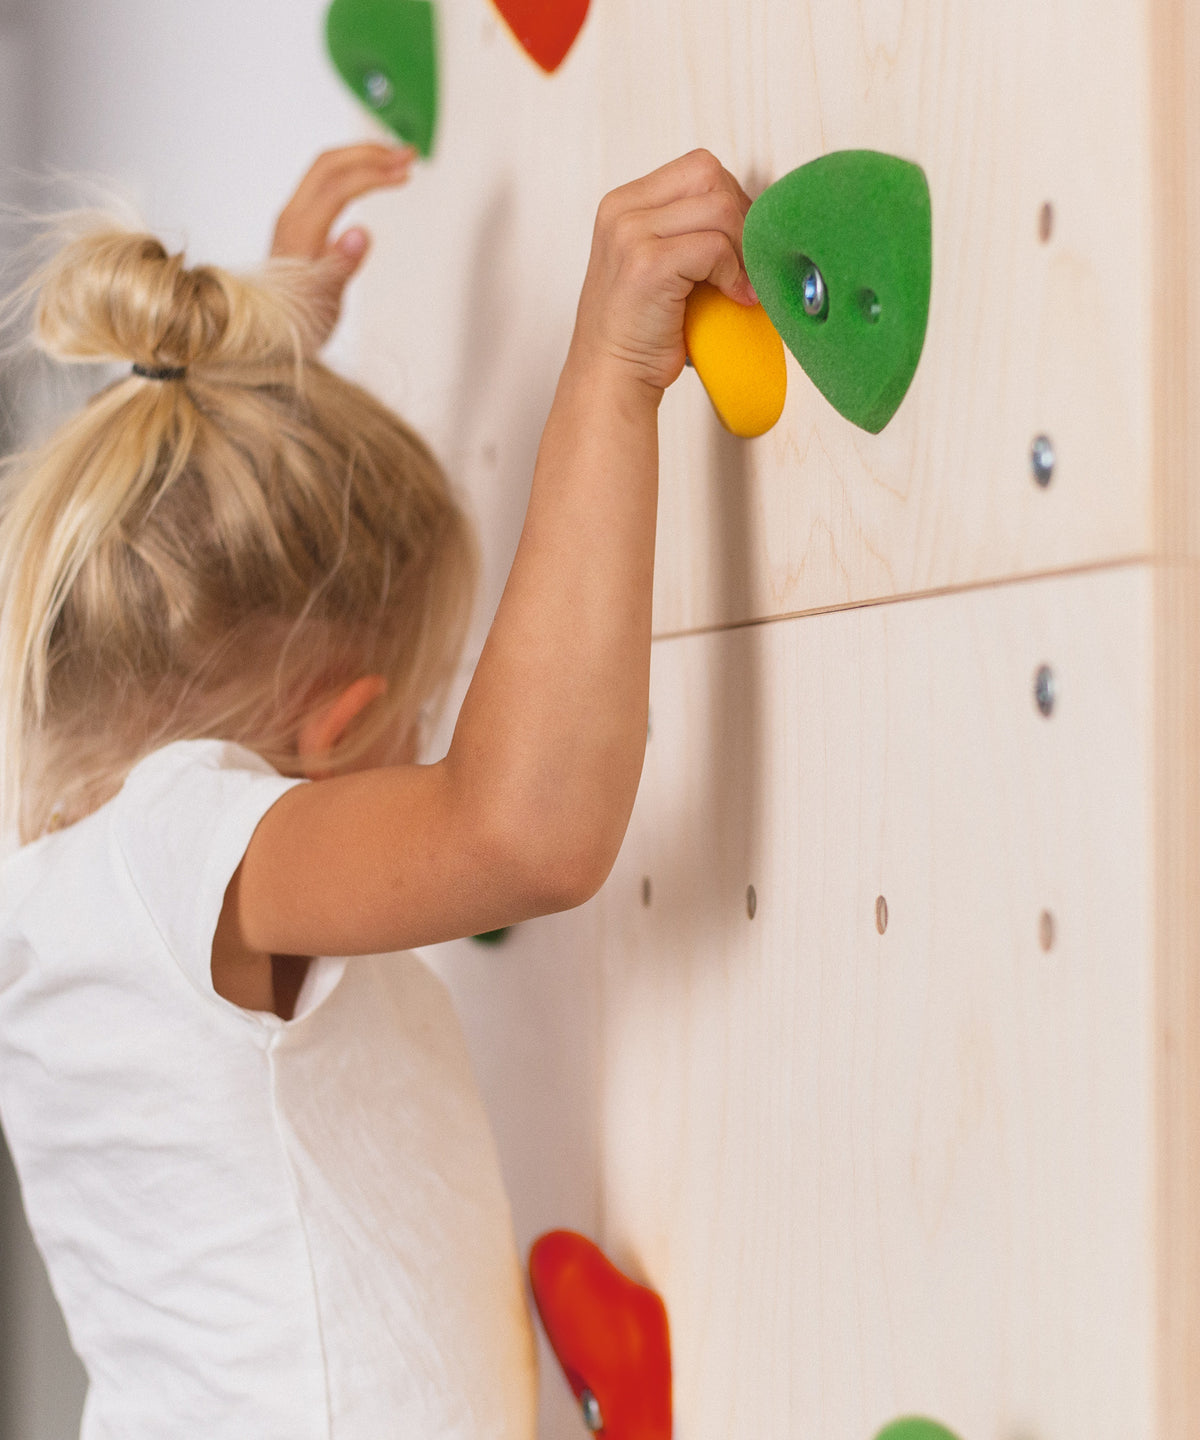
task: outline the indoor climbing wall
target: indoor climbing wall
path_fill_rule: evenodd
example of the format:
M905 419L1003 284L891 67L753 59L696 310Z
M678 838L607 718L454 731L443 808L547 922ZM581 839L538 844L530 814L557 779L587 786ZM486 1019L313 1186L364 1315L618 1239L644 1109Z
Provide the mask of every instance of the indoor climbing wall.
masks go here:
M904 403L877 435L840 416L790 357L783 419L761 439L739 440L722 429L696 376L686 373L665 400L651 728L642 787L623 854L600 899L568 919L511 936L503 965L561 960L558 1023L582 1036L576 1098L594 1097L596 1238L667 1300L673 1330L677 1432L685 1440L870 1439L900 1415L934 1416L965 1440L1192 1440L1200 1430L1200 880L1200 507L1194 497L1196 370L1200 24L1169 0L1011 0L594 0L572 51L552 74L530 61L486 0L441 5L442 96L434 163L410 194L378 205L381 254L361 312L364 353L392 398L429 432L470 493L485 536L487 620L514 547L538 436L568 337L598 196L697 144L713 149L755 195L800 165L836 150L877 149L919 164L931 192L932 284L924 350Z

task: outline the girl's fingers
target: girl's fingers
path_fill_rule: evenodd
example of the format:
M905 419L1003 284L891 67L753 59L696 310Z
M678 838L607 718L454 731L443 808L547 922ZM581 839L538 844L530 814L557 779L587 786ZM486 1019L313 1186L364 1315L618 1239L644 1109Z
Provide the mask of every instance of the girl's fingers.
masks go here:
M414 149L368 144L329 152L319 157L300 183L278 220L271 250L272 256L289 256L314 259L325 253L330 231L338 216L350 202L373 190L400 184L407 178L416 153Z
M706 281L739 303L755 303L757 299L742 264L741 256L727 235L720 231L688 233L665 242L666 258L675 274L694 284Z
M616 209L661 209L687 197L723 190L733 195L741 206L744 215L751 202L735 177L708 151L696 150L613 192L608 198Z
M320 175L312 171L279 217L271 254L315 258L322 253L332 227L340 214L350 202L373 190L402 183L408 175L412 157L400 152L400 159L385 160L378 157L340 167Z
M744 223L744 214L739 201L730 191L724 189L702 195L684 197L639 218L651 233L664 240L696 232L719 231L727 236L740 258L742 254L742 238Z

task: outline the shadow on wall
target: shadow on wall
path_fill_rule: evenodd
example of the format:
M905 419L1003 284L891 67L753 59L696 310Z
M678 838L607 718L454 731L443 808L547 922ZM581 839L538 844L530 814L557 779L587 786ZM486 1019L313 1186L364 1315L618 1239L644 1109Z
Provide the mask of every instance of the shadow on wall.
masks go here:
M723 664L714 667L709 701L715 753L721 763L714 766L706 809L716 818L720 854L718 874L744 876L747 885L758 875L764 783L762 728L764 721L760 651L758 646L737 644L726 647ZM750 574L755 552L752 540L749 442L728 433L713 414L709 452L710 504L719 521L714 530L721 546L715 569L720 595L720 613L741 614L747 611ZM727 927L730 897L714 889L712 898L721 908L722 931Z
M739 992L728 980L746 961L763 929L746 931L758 909L758 889L769 884L762 839L772 831L764 812L775 802L766 772L767 733L762 649L736 630L656 641L654 700L651 722L647 767L655 767L652 825L643 809L638 844L644 846L650 884L640 903L654 906L631 962L604 960L606 974L604 1055L613 1057L605 1082L618 1099L604 1141L608 1160L616 1160L618 1214L631 1204L648 1204L640 1240L634 1240L606 1217L605 1241L616 1264L641 1283L661 1284L661 1265L675 1241L668 1232L675 1175L672 1157L661 1155L661 1174L642 1134L633 1140L637 1171L621 1175L619 1125L640 1123L627 1086L660 1084L652 1059L647 1070L644 1049L659 1018L663 1026L662 1096L651 1105L651 1125L678 1123L679 1129L658 1139L675 1157L705 1142L705 1127L677 1109L679 1068L695 1064L718 1074L725 1063L723 1027L728 1020L712 997ZM702 462L683 481L715 518L710 572L716 577L722 610L744 594L754 555L751 539L754 498L751 445L727 432L709 410ZM724 1142L708 1156L714 1166L724 1165ZM613 906L638 904L628 895ZM621 1051L630 1042L632 1063ZM700 383L685 374L679 384ZM652 975L636 973L646 963Z
M725 964L724 939L744 913L744 887L754 884L761 868L760 837L764 833L763 682L758 646L723 642L716 636L720 659L711 666L703 711L689 716L687 722L696 769L688 778L660 856L663 897L672 896L670 926L679 943L672 953L688 957L687 970ZM696 475L691 483L704 488L704 504L717 519L711 530L717 550L710 567L720 591L720 613L741 613L753 564L749 442L731 435L711 413L706 473ZM708 836L702 864L696 864L695 836ZM678 983L686 988L690 974L679 974ZM744 877L731 892L732 877Z
M709 702L715 754L722 762L715 767L704 809L716 818L720 852L717 875L745 875L746 886L754 883L761 870L760 838L765 832L763 818L765 775L762 728L765 724L760 649L754 645L731 645L724 651L724 664L714 667ZM713 569L718 595L716 613L730 615L751 614L752 572L758 552L753 538L762 530L751 518L751 442L727 432L714 411L709 415L708 500L717 522L712 531L720 548ZM729 922L730 897L714 886L709 899L722 911L710 918L722 931ZM767 176L755 168L744 179L750 195L757 197L768 184Z

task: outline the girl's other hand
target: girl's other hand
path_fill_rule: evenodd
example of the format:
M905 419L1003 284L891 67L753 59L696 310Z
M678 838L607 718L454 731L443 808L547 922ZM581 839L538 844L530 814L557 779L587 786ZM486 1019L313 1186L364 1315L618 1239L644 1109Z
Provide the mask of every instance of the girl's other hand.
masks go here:
M331 238L334 225L347 205L371 191L398 186L407 180L417 152L413 147L398 147L376 143L364 143L324 152L311 166L280 215L276 225L270 253L272 258L327 259L329 330L336 324L345 287L365 258L370 242L369 232L359 226L349 228L336 239Z
M707 150L697 150L606 196L599 207L588 270L582 292L572 347L576 360L614 362L625 372L660 392L676 380L684 365L683 319L686 299L696 283L706 280L732 299L749 307L758 300L744 269L741 232L751 201L736 179Z

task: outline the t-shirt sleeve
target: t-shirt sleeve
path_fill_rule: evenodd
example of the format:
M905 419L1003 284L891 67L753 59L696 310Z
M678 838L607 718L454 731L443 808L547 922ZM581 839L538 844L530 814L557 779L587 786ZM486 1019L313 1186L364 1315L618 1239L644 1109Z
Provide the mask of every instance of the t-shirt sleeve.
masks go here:
M306 781L284 777L254 753L238 745L220 741L179 741L153 753L132 770L113 806L113 841L151 920L171 954L194 985L211 994L211 946L227 888L263 815L288 790Z

